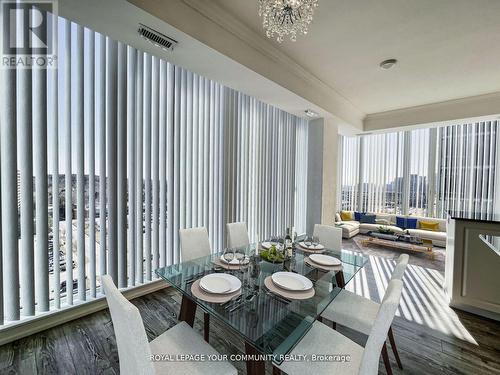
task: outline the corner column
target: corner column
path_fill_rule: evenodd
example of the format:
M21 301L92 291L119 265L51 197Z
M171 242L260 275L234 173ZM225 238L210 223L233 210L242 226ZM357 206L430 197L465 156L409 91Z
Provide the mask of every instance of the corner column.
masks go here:
M307 183L307 208L306 229L308 234L312 234L314 225L318 223L333 225L337 208L337 198L338 164L339 151L338 142L338 126L330 119L321 118L310 121L308 131L308 160Z

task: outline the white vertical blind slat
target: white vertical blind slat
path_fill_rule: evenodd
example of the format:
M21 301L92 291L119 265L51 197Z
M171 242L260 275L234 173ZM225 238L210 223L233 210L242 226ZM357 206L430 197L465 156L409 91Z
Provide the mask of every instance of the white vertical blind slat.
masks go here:
M175 143L174 132L174 128L175 124L174 117L175 110L174 101L173 102L175 91L174 87L175 81L175 75L174 66L167 62L167 75L166 79L167 84L166 91L166 130L166 158L167 162L166 169L167 187L167 202L166 206L167 214L166 227L167 225L166 249L167 253L166 260L166 264L172 264L174 260L175 242L177 235L174 231L174 212L175 208L174 206L175 166L175 159L174 154L175 150L174 141Z
M167 62L161 59L160 63L159 98L159 252L160 256L159 263L159 267L164 267L167 263L166 259L167 251L167 229L166 224L167 220L166 216L167 208L167 141L167 109L166 105L167 85Z
M118 234L117 209L118 198L117 191L117 102L117 43L107 36L106 41L106 131L107 146L106 148L107 178L108 183L107 190L108 228L108 251L107 272L111 277L116 285L118 285L118 243L117 238Z
M128 83L127 76L127 46L119 41L118 45L117 66L117 147L116 153L117 155L117 259L117 267L118 287L121 288L127 287L127 209L127 106L127 87Z
M60 218L59 167L59 90L58 86L59 78L59 66L57 66L49 73L51 74L52 102L51 108L52 116L52 172L52 222L53 264L54 276L53 280L54 300L54 305L57 310L61 307L60 295L60 286L61 282L60 275ZM53 28L52 33L52 41L54 50L59 56L60 54L58 47L58 27L59 23L57 17L51 16L51 24Z
M96 216L95 199L96 195L95 182L95 111L95 83L96 78L95 65L95 33L90 30L86 30L87 47L85 55L87 61L85 64L86 68L85 83L87 84L85 92L87 106L86 111L85 118L87 130L87 149L86 156L88 164L88 182L89 180L88 195L89 199L88 206L88 226L89 246L88 250L89 258L89 263L88 267L90 295L92 299L96 297L96 233L95 222ZM52 153L57 154L57 152Z
M159 99L160 63L158 58L153 57L152 74L152 137L151 141L152 145L151 149L152 169L152 242L153 264L153 271L159 268L159 259L160 255L159 250Z
M73 74L75 81L73 107L75 108L73 121L75 129L75 142L77 189L76 193L77 199L77 257L78 291L78 298L81 302L86 300L85 243L85 212L84 169L84 110L83 106L84 92L84 72L83 63L84 57L83 53L84 45L83 37L84 31L82 26L76 24L76 35L75 52L74 69Z
M21 297L21 303L23 315L28 316L33 315L35 311L35 281L34 276L35 272L34 257L33 198L33 140L32 95L32 69L21 69L17 71L17 76L19 92L17 94L18 98L17 109L18 137L18 163L20 183L19 190L20 204L20 262L22 270L20 279ZM18 35L24 31L18 30ZM18 27L23 26L18 23Z
M39 311L49 311L49 287L48 264L48 184L47 179L48 175L47 166L47 72L45 68L39 67L33 68L33 91L37 94L33 98L33 136L36 141L33 146L34 163L36 219L35 258L35 296Z
M151 150L151 107L152 79L151 73L152 67L152 56L146 53L144 56L144 71L143 90L144 102L143 106L144 124L143 122L144 130L143 140L144 142L144 185L145 203L144 214L145 228L144 241L145 273L145 279L150 282L152 275L152 268L151 235Z
M2 69L0 73L2 78L0 104L0 114L1 118L0 139L1 164L0 168L1 178L1 192L2 234L3 296L4 315L0 314L2 320L18 320L20 316L19 288L18 227L17 186L13 181L17 181L17 154L16 101L16 69ZM8 24L4 23L2 27L4 35L9 33Z
M72 151L71 106L72 102L71 95L71 86L72 82L71 75L71 23L68 21L64 21L64 76L64 113L63 118L65 131L64 136L65 150L64 148L65 168L65 233L66 281L66 301L67 305L73 305L73 230L72 225L73 209L72 194L73 196L72 181Z
M135 267L136 283L143 283L144 279L143 246L144 221L143 214L143 191L144 182L143 169L143 91L144 87L143 84L144 74L143 70L144 62L144 54L137 50L137 76L136 87L137 91L136 110L136 224L136 254Z
M106 73L105 69L106 63L106 40L105 36L98 34L97 64L100 68L98 74L96 71L96 83L98 86L96 92L97 97L96 102L96 127L99 131L99 143L98 147L99 171L99 275L104 276L107 272L107 243L106 239L107 235L107 186L106 163L106 110L105 106L106 88Z
M134 286L136 279L135 271L136 247L136 216L137 212L136 168L136 86L136 68L137 54L134 48L128 46L127 49L127 138L127 161L128 183L128 219L127 223L128 227L128 286Z

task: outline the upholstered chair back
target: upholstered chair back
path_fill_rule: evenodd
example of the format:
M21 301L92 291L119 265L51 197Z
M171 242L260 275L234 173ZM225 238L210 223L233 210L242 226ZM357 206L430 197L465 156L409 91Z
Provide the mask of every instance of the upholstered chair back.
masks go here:
M236 222L234 223L227 223L226 227L227 229L227 244L228 248L232 248L243 247L248 246L250 242L249 239L247 227L245 222Z
M153 365L151 361L151 351L141 316L137 308L124 297L116 287L112 279L109 275L105 275L100 278L103 285L113 324L118 350L119 357L120 373L124 375L151 375L155 373Z
M364 350L361 362L359 374L364 375L374 375L378 374L379 362L380 354L387 337L388 332L399 304L403 287L403 281L395 279L390 281L368 339Z
M180 229L179 233L181 249L181 258L182 262L184 262L201 257L210 255L211 251L211 248L207 230L205 227L197 227L199 228Z
M341 228L339 228L332 226L319 224L315 224L314 229L313 236L319 238L320 243L328 249L337 251L341 250L342 246L342 232Z

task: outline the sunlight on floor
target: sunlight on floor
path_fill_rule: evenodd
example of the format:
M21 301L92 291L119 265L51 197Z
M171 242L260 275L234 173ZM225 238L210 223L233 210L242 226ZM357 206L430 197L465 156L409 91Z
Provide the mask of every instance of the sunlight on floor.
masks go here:
M404 289L397 315L409 321L415 322L448 335L452 335L460 339L476 345L476 341L462 324L454 311L448 305L447 298L443 289L444 278L439 271L412 265L408 265L404 278ZM369 263L363 268L347 286L346 289L364 297L380 302L383 297L395 265L393 260L375 256L369 256ZM369 279L374 279L374 283L368 283Z

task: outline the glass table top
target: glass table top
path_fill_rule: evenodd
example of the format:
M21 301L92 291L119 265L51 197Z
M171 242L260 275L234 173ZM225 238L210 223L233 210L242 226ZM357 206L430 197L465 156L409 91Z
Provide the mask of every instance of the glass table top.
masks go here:
M192 299L197 305L233 330L263 354L271 355L276 363L281 363L283 355L289 353L311 327L313 323L340 291L366 263L367 258L355 252L343 250L339 251L327 250L323 253L340 259L342 263L342 271L323 271L310 266L303 261L308 254L296 249L290 262L275 264L262 260L256 252L256 245L252 244L244 249L250 260L249 265L240 270L234 271L223 269L212 262L221 257L222 252L158 269L155 273L182 293L186 297ZM231 273L242 281L242 306L235 310L224 305L206 302L191 295L191 284L202 276L216 272ZM305 276L313 282L315 293L314 297L304 300L284 301L268 291L264 284L264 279L276 271L293 271Z

